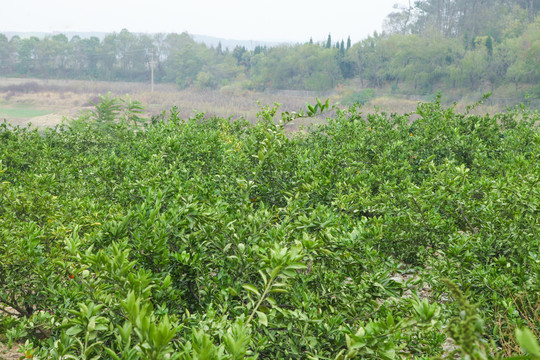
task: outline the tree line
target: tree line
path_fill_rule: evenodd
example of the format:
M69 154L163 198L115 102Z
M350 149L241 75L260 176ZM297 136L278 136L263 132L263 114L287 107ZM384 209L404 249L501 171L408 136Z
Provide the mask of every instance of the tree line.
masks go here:
M540 77L540 71L537 65L540 58L540 20L537 16L540 8L540 0L422 0L399 7L385 19L385 34L368 39L356 48L356 57L367 57L365 49L374 48L380 60L375 68L364 77L372 84L392 83L394 87L407 82L409 90L429 92L436 88L464 88L474 90L481 88L491 90L502 87L514 87L514 93L518 93L524 88L536 95L540 94L540 87L536 86Z
M304 43L271 47L259 46L252 50L240 46L230 49L221 46L211 47L196 42L188 33L176 34L135 34L126 30L106 35L103 39L74 36L70 39L62 34L40 38L36 37L22 38L14 36L10 39L0 33L0 72L5 76L26 76L30 77L136 81L150 81L150 68L153 63L155 81L175 83L181 88L192 87L201 89L231 87L254 90L281 89L316 90L330 90L341 84L353 83L363 87L387 89L397 93L427 94L446 89L464 89L468 91L504 89L508 93L517 94L526 91L534 95L540 93L540 69L537 65L540 58L540 22L537 18L540 0L422 0L399 7L386 18L383 33L375 33L354 44L348 39L332 39L330 34L327 40L319 43L310 40Z
M332 45L308 43L294 46L263 47L258 45L253 51L239 45L231 50L222 48L221 44L214 48L196 42L188 33L176 34L135 34L125 29L120 32L106 35L101 41L98 37L83 38L74 35L70 40L63 33L53 36L22 38L16 35L9 39L0 33L0 72L5 76L25 76L32 77L88 79L116 81L150 81L150 66L154 64L154 74L156 82L175 82L182 88L193 86L199 88L218 88L232 84L252 89L296 89L323 90L332 88L345 78L353 77L352 66L345 58L345 41L333 43L330 36L328 40ZM347 41L347 48L351 48L350 37Z

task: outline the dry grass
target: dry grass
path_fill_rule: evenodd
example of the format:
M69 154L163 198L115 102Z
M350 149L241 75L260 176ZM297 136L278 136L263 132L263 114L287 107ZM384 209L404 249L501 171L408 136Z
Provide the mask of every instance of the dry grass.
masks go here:
M418 103L418 101L411 100L391 97L386 96L382 96L376 98L369 102L365 105L365 109L369 112L373 112L377 110L377 109L382 112L403 114L408 113L415 111Z
M244 118L252 121L256 121L256 115L260 108L258 102L263 105L271 105L276 102L281 104L280 111L297 111L308 103L314 103L316 97L324 98L321 93L286 91L280 92L256 92L239 89L198 91L194 89L179 90L172 84L155 84L155 91L151 93L149 84L138 83L68 80L13 79L9 78L5 79L0 78L0 107L7 108L24 106L35 109L48 110L51 114L37 118L8 118L7 120L16 125L25 125L31 122L36 126L50 126L61 121L63 117L74 117L81 111L93 109L91 103L99 100L98 96L110 92L114 96L124 96L128 94L135 100L141 101L147 110L148 117L170 110L173 105L179 107L181 118L188 118L196 112L201 112L209 116Z
M0 343L0 359L3 360L17 360L25 356L23 353L19 352L19 347L23 344L15 344L12 348L8 348Z
M540 338L540 305L538 292L532 292L524 288L522 292L515 294L507 289L508 294L512 300L512 304L511 309L517 313L521 319L524 325L528 327L533 333L537 339ZM502 350L506 356L511 356L520 353L520 347L517 342L514 335L514 329L506 325L510 323L509 316L515 316L515 314L509 314L509 309L505 309L497 313L496 321L499 332L500 341Z
M196 112L205 113L207 117L214 116L229 118L244 118L252 122L256 121L256 115L260 108L259 103L263 105L271 105L275 102L282 104L279 111L296 111L305 107L306 103L314 103L316 97L323 99L330 98L330 103L340 102L341 93L321 93L302 91L289 91L255 92L232 86L217 90L209 90L201 91L194 89L179 90L174 84L155 84L154 93L150 91L150 85L143 83L72 80L54 80L7 78L0 78L0 108L26 107L37 110L47 110L48 115L30 118L6 118L11 124L24 126L31 122L36 127L53 126L61 121L65 117L69 118L76 117L80 112L92 109L92 103L99 100L98 95L110 92L114 96L130 95L132 99L140 101L146 107L148 117L170 110L173 105L179 107L181 118L188 118ZM415 111L419 100L386 96L381 96L374 99L363 107L364 113L384 112L391 113L411 113ZM325 117L311 119L299 119L289 126L289 130L296 131L303 126L325 123ZM480 106L473 111L477 114L493 113L505 110L503 106ZM469 102L457 105L457 111L464 112ZM334 115L330 112L327 116Z
M382 112L403 114L407 113L411 113L415 111L420 100L415 100L404 98L382 96L374 99L368 103L364 106L369 113L378 109L378 110ZM477 115L492 114L507 110L503 105L495 104L492 105L488 104L482 104L471 111L471 114ZM456 112L461 113L465 113L468 105L472 105L475 101L461 101L456 106ZM452 104L444 104L444 106L452 106Z

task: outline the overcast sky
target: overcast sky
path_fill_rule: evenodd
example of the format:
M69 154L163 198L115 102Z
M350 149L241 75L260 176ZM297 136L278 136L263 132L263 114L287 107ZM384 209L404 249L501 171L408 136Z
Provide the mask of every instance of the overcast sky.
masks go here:
M381 31L383 19L393 10L393 5L401 0L235 0L46 0L1 0L0 11L0 32L14 31L25 32L83 31L112 32L125 28L132 32L182 32L241 40L296 41L303 42L312 37L314 41L325 40L329 32L334 40L345 39L350 35L353 42L361 40L376 30Z

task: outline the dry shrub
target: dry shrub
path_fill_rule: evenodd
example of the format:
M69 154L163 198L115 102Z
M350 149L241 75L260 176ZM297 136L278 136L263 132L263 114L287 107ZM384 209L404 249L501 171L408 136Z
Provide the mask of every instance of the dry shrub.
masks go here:
M15 94L13 91L8 91L4 97L5 100L7 101L11 99Z
M305 107L307 103L315 104L315 98L325 99L328 94L311 92L287 91L257 92L248 90L244 88L230 88L223 91L217 90L197 90L192 88L180 90L173 84L155 84L155 92L150 92L150 84L144 83L114 82L83 80L6 79L0 78L0 91L6 91L4 98L14 103L27 103L33 106L47 108L54 112L66 115L72 114L99 101L99 95L111 92L112 96L124 96L129 93L131 98L142 102L146 109L147 116L157 115L170 110L172 106L177 106L180 110L180 117L187 118L193 116L195 112L204 112L206 117L244 118L252 122L256 122L256 115L260 108L258 102L262 105L272 105L276 102L281 104L280 111L296 111ZM306 122L299 121L289 127L295 129Z
M100 101L100 99L99 95L91 95L93 96L89 97L87 101L81 106L86 107L92 106Z
M28 82L19 84L11 84L4 86L0 87L0 92L26 93L33 93L40 92L44 91L44 86L35 81L30 81L32 82Z
M537 339L540 338L540 297L538 292L531 292L524 288L524 290L517 294L512 294L512 291L507 290L508 295L512 300L513 305L522 321L533 333ZM508 325L516 322L509 319L508 309L505 309L502 313L498 315L496 321L499 333L501 347L506 356L509 356L520 353L520 347L517 342L514 335L514 328Z

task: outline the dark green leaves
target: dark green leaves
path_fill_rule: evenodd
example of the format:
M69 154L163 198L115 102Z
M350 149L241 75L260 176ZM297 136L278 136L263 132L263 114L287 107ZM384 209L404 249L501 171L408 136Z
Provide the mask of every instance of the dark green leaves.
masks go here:
M418 106L422 117L412 122L408 115L362 114L358 106L340 110L326 124L295 135L285 131L288 120L328 113L330 102L318 100L304 111L279 113L279 106L262 107L257 124L204 117L182 120L174 108L168 120L144 125L144 131L127 123L137 123L138 104L128 99L121 104L127 111L99 124L82 117L70 126L44 133L0 126L0 311L15 315L0 317L0 340L24 342L42 358L54 353L65 358L159 359L234 358L363 358L438 357L448 336L453 336L462 357L476 352L490 354L505 345L504 353L517 355L520 345L530 358L538 351L534 337L538 335L538 262L540 192L538 115L522 112L496 117L464 116L435 102ZM101 110L103 120L116 103L111 97ZM440 278L452 278L452 293Z

